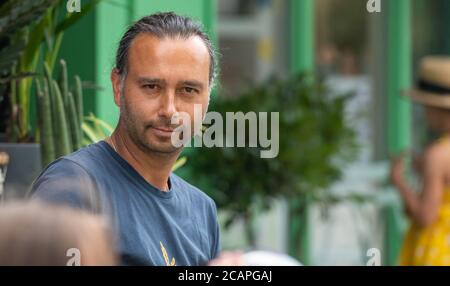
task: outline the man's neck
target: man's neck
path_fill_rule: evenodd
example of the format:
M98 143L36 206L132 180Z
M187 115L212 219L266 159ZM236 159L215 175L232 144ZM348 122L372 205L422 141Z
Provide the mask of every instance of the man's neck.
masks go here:
M152 152L145 151L136 144L134 142L120 125L118 126L111 136L110 140L106 140L116 151L120 156L124 159L149 183L162 191L169 191L168 181L172 168L176 161L181 151L170 154L159 154Z

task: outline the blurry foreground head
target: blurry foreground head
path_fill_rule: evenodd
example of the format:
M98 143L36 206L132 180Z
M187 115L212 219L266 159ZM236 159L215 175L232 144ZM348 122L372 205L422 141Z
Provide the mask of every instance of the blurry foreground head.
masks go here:
M438 56L434 55L425 57L421 60L418 69L418 80L415 88L407 93L406 95L416 102L421 104L425 107L427 122L431 128L438 132L450 132L450 57L446 56Z
M105 221L101 217L73 209L48 205L40 202L15 202L0 206L0 265L29 266L99 265L116 265L117 259L113 249L113 242Z

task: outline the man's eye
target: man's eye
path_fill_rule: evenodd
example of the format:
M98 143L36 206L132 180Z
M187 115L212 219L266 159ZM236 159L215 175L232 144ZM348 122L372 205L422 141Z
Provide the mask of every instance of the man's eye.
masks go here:
M149 89L153 90L158 88L159 87L155 84L146 84L143 86L145 89Z
M183 90L183 92L190 93L188 94L197 93L197 90L195 88L189 87L184 87Z

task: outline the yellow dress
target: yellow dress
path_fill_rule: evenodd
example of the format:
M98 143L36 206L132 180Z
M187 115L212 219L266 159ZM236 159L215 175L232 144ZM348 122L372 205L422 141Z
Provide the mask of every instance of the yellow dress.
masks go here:
M436 221L430 225L425 227L421 227L414 223L411 226L405 237L403 247L400 256L400 265L407 266L437 266L450 265L450 187L444 188L442 203L438 213L438 217Z

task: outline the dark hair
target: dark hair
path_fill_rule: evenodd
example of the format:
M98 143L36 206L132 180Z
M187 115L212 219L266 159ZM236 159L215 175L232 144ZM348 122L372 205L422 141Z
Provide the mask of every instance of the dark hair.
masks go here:
M201 24L198 23L187 17L180 16L172 12L166 12L162 13L158 13L143 17L132 25L130 26L121 39L119 45L116 55L116 60L115 67L122 78L126 75L128 60L128 51L131 43L135 37L141 33L148 33L159 38L170 37L170 38L181 37L185 39L193 36L197 36L201 38L208 50L210 57L209 80L212 84L215 78L216 57L214 48L207 34L203 30Z

